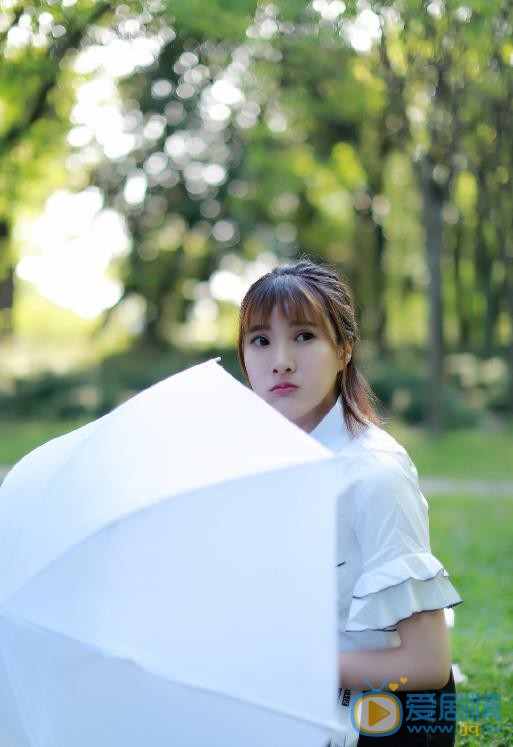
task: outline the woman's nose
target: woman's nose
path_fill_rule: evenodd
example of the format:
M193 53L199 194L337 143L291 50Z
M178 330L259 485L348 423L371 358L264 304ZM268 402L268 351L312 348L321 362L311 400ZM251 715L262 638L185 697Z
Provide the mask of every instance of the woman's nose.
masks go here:
M288 347L286 346L277 346L276 349L273 364L273 370L278 373L295 370L295 362Z

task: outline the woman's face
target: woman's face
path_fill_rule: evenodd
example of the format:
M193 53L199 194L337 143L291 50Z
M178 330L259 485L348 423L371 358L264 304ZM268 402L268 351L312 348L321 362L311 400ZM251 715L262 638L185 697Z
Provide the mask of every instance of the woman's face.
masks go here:
M252 390L291 421L307 432L312 431L336 401L335 385L337 373L344 367L345 362L342 347L337 351L320 326L287 319L275 305L268 321L269 327L251 327L243 342L244 360ZM284 382L292 383L296 388L272 390L277 385Z

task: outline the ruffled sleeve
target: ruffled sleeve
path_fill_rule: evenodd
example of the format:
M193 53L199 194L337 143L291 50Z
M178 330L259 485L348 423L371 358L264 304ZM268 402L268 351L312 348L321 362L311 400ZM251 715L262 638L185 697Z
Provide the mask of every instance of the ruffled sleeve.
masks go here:
M353 590L346 629L349 633L367 630L394 630L398 622L410 617L415 613L451 607L460 603L461 599L440 561L432 554L429 541L428 510L427 503L419 488L417 472L406 452L385 452L377 457L372 453L361 463L352 510L352 523L362 555L362 572L357 579Z

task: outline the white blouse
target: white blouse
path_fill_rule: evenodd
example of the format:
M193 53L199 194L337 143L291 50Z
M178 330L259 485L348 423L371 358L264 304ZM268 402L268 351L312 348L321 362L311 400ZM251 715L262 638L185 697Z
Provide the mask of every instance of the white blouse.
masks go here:
M338 642L340 651L395 647L400 643L396 624L417 612L451 607L462 602L440 561L431 553L428 523L428 504L420 490L417 471L406 451L396 440L382 429L372 424L353 437L348 432L343 415L343 404L341 397L309 435L340 456L341 488L337 503Z

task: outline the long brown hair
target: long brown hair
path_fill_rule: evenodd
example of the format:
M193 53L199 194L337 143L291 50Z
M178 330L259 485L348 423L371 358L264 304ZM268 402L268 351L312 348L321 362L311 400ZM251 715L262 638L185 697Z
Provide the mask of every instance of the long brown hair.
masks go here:
M332 267L326 264L318 264L303 258L296 262L279 266L261 277L251 285L241 304L239 316L238 347L238 359L245 376L249 380L244 360L243 347L244 338L255 318L266 324L275 305L287 316L297 319L306 319L313 314L313 320L320 324L335 349L341 344L346 353L353 345L351 358L336 378L335 389L336 396L342 395L345 423L351 435L371 423L378 425L382 422L375 409L377 399L363 375L358 369L354 358L356 345L359 339L352 294L347 284Z

